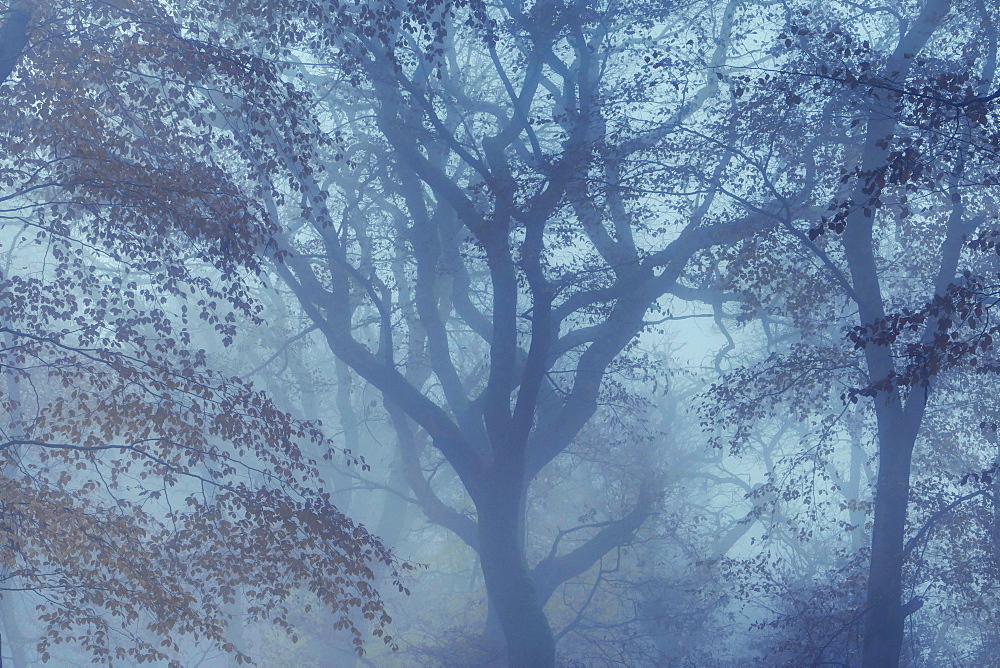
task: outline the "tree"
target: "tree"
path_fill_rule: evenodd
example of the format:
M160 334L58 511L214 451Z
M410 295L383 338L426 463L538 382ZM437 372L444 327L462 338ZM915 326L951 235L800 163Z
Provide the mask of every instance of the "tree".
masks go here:
M785 109L777 112L800 128L802 140L797 147L786 143L788 128L770 128L767 143L741 150L744 164L755 170L770 190L768 198L744 198L756 211L779 205L779 229L787 247L806 252L815 269L780 255L831 292L816 301L822 311L786 296L785 313L797 313L807 335L820 313L854 321L846 346L819 347L804 334L792 355L768 368L798 369L812 396L815 373L836 378L848 388L837 401L871 400L878 465L866 596L862 665L897 665L904 640L904 621L920 608L920 599L903 597L907 558L912 556L906 540L915 448L926 435L927 413L954 388L943 377L992 344L980 338L972 347L962 331L968 317L969 272L980 263L965 242L982 230L994 201L995 180L991 173L996 136L992 119L995 83L994 15L982 4L929 0L904 13L865 8L858 14L803 3L788 14L772 52L775 64L731 73L735 96L760 85L747 101L761 113L777 99ZM742 280L762 276L743 265ZM789 375L775 371L771 379L787 383ZM765 279L763 293L774 290L774 282ZM971 22L958 20L959 15L977 18Z
M565 552L544 549L532 564L526 495L542 470L568 449L602 404L615 399L615 375L642 370L643 360L629 352L663 297L677 289L691 259L705 248L750 234L758 228L744 217L719 222L707 214L712 201L670 191L689 169L686 137L672 134L676 124L701 110L719 88L715 75L698 74L702 82L692 98L658 74L636 78L634 62L669 62L668 49L683 59L726 58L725 43L670 46L687 17L650 4L538 3L343 6L336 13L297 7L305 23L286 18L266 25L297 25L276 36L260 30L258 15L233 17L246 43L286 63L284 75L295 95L312 96L317 112L304 124L325 142L309 162L285 149L282 167L295 175L284 198L261 186L263 205L284 228L274 269L337 357L380 392L397 436L408 484L429 518L454 532L478 553L490 598L512 665L552 665L556 646L543 606L560 584L592 567L608 550L630 541L657 500L655 479L632 486L630 508L590 528L590 538ZM426 442L444 458L475 505L474 517L443 502L420 470ZM259 102L239 126L245 142L266 135L276 147L303 119ZM722 29L731 30L732 4Z
M242 597L247 619L275 624L296 637L289 619L289 596L307 590L353 634L359 653L364 633L354 620L370 620L372 634L390 644L387 615L373 583L378 566L395 571L397 562L378 540L339 511L324 492L315 459L343 456L315 425L294 420L247 383L208 370L205 351L190 350L192 323L201 320L224 342L234 337L237 317L256 317L245 284L259 269L255 251L272 233L225 165L231 142L198 108L213 83L265 96L275 83L263 72L242 67L236 53L183 35L166 3L18 2L5 8L0 53L3 159L1 241L6 259L0 275L0 400L8 417L0 429L0 525L5 545L0 563L2 590L36 595L43 630L37 650L46 661L53 643L74 642L99 662L168 660L179 666L185 637L220 648L243 662L250 658L227 637L228 604Z

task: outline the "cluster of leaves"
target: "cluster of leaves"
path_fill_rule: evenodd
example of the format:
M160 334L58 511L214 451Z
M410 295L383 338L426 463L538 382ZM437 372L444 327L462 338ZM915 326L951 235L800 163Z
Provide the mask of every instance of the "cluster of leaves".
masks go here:
M713 384L702 395L698 407L702 427L710 431L718 425L724 425L726 429L712 437L712 444L717 448L728 442L734 453L741 451L754 433L754 429L766 420L780 416L804 421L814 414L814 407L820 402L826 403L833 396L831 378L839 376L857 377L858 373L854 360L843 350L835 346L795 343L786 355L773 354L758 364L735 369Z
M896 346L903 363L889 377L876 379L864 387L850 389L844 396L852 402L857 402L859 396L874 396L880 391L902 388L926 387L934 377L948 370L961 366L976 368L984 372L994 372L1000 368L995 361L995 338L1000 336L1000 327L993 315L998 295L997 288L967 271L962 282L949 285L944 294L936 295L920 309L906 309L875 322L850 328L846 335L857 350L869 345ZM906 340L919 333L919 339Z
M0 587L35 595L43 630L37 652L47 661L55 644L75 643L100 662L177 661L185 638L233 653L238 662L251 661L227 636L231 605L241 600L246 618L282 627L295 639L288 598L306 589L352 634L357 652L363 652L362 618L391 647L390 619L372 582L386 570L394 579L399 565L387 547L333 506L317 467L318 459L344 456L362 466L351 454L338 452L315 424L296 421L249 384L211 371L204 351L191 349L198 335L231 344L239 322L259 314L246 281L261 272L260 257L274 254L275 223L256 202L263 183L280 204L297 190L286 156L306 157L322 141L314 126L275 122L264 110L282 108L291 118L302 99L279 74L280 67L206 29L222 15L254 3L234 3L197 15L166 2L83 3L39 0L31 3L26 44L17 68L0 90L8 100L0 112L4 158L0 244L7 260L0 274L0 403L10 418L0 430L0 530L5 547L0 559ZM275 15L243 11L240 24Z
M474 31L486 42L492 41L495 25L487 13L486 4L480 0L408 0L403 3L385 1L339 0L328 2L310 0L276 10L274 4L260 0L243 0L234 3L190 2L176 13L178 21L201 32L207 41L216 43L232 40L241 45L242 56L248 58L259 56L270 62L287 62L295 57L294 48L331 54L356 85L365 77L363 62L373 56L386 59L396 68L414 65L414 53L433 65L440 62L445 54L445 43L457 25Z
M339 512L324 491L316 463L300 450L302 443L330 458L336 453L316 425L297 422L246 383L217 375L205 368L204 353L188 353L167 336L174 328L162 312L129 305L134 296L127 288L118 300L67 299L59 285L11 278L3 282L3 367L7 384L0 397L12 420L3 427L3 527L8 548L4 553L4 588L33 591L43 598L38 611L49 632L37 647L44 660L52 642L77 641L97 659L163 660L171 657L182 634L238 653L225 637L223 606L239 595L249 602L248 617L284 626L288 597L297 587L311 590L362 641L348 613L357 608L373 622L378 636L390 620L371 584L377 567L395 569L394 557L373 536ZM115 617L125 630L141 619L164 646L119 629L133 644L128 645L112 630ZM95 304L121 314L125 325L120 330L86 317Z

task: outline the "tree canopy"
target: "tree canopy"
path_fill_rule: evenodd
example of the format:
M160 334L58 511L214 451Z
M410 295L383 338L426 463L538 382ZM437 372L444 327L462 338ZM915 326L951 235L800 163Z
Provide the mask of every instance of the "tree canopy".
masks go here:
M36 649L44 661L53 643L74 642L101 662L177 659L182 637L220 647L242 661L250 659L226 637L227 607L238 593L247 601L246 615L297 631L288 620L289 596L307 590L362 642L352 610L371 620L378 636L390 620L374 587L375 570L398 565L384 545L334 507L315 466L321 457L346 457L314 424L294 419L251 385L209 369L204 351L191 348L194 323L201 323L224 343L232 339L239 317L255 319L245 281L261 271L256 252L273 232L225 165L232 143L202 109L215 82L263 94L278 81L237 63L223 48L185 35L166 5L144 2L131 4L22 2L7 10L3 27L4 99L3 266L0 272L0 322L5 420L0 430L2 457L3 590L34 593L46 631Z

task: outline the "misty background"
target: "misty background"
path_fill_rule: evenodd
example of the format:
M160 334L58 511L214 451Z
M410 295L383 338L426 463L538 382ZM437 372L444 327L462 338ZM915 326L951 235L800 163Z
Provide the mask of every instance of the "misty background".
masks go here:
M485 666L994 665L999 648L1000 512L997 356L998 232L997 7L984 0L916 0L898 3L726 0L405 0L351 1L18 0L0 3L0 407L0 657L9 665Z

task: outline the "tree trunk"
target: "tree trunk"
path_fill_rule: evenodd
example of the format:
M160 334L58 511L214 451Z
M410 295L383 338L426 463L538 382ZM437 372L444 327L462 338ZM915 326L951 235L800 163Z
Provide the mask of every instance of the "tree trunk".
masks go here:
M508 650L508 665L514 668L542 668L555 666L555 640L541 604L524 555L522 524L521 481L498 475L493 479L492 492L480 496L477 503L481 565L489 597L502 627Z
M847 424L851 442L849 477L843 489L844 498L854 503L853 509L849 510L849 521L853 528L850 535L852 553L857 554L868 542L868 537L865 525L867 520L866 512L860 507L863 470L864 461L867 456L862 443L862 432L863 426L860 420L854 419Z
M867 668L897 667L904 636L905 615L901 603L904 541L912 450L922 418L927 396L925 387L922 394L916 388L904 403L899 391L879 392L875 399L879 448L879 469L877 478L862 665ZM898 121L895 108L898 98L887 94L870 113L860 164L861 173L868 176L858 179L852 200L866 206L856 206L848 218L842 240L851 275L854 298L859 308L859 325L873 325L886 316L873 233L875 201L882 195L873 176L886 170L886 138L895 132ZM926 0L919 14L899 40L898 44L882 70L882 75L891 81L904 82L909 75L916 54L922 51L950 9L950 0ZM864 351L869 379L875 382L891 379L896 368L891 349L870 343Z
M7 652L11 657L14 668L18 668L29 665L26 652L27 640L22 633L17 618L17 613L13 606L13 602L6 597L0 597L0 621L3 627L3 652Z
M904 541L913 441L906 436L893 434L881 444L872 542L872 553L869 572L867 597L868 605L862 662L864 668L890 668L898 666L904 635L905 617L901 601L904 554Z

